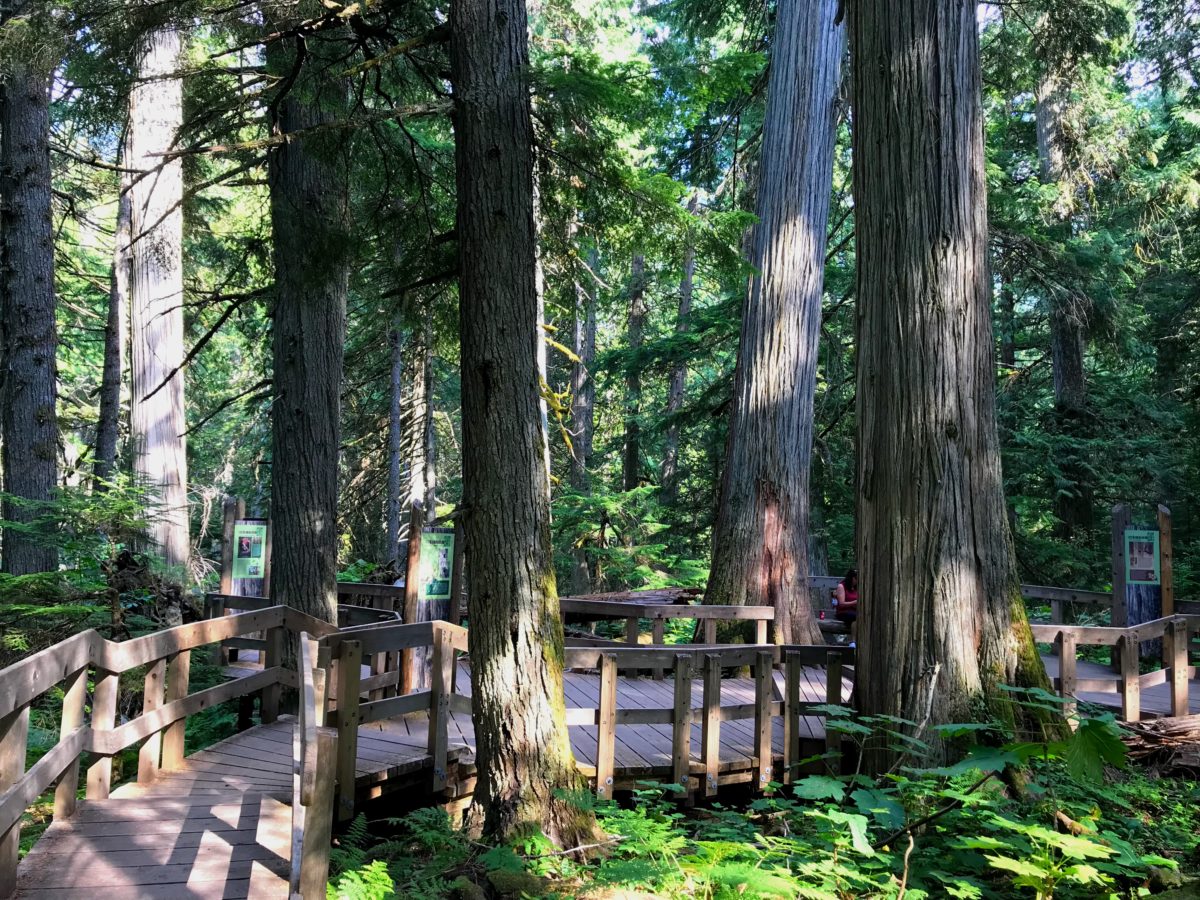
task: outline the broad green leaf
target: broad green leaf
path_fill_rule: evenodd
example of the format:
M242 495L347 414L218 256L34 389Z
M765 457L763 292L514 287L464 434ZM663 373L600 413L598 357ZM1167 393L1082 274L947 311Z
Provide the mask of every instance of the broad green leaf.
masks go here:
M995 868L1013 872L1018 875L1031 879L1038 883L1044 881L1049 873L1036 865L1024 860L1019 860L1009 857L987 854L986 858L991 866Z
M1112 720L1103 718L1083 719L1074 733L1067 741L1066 760L1070 774L1078 780L1098 782L1102 779L1104 763L1119 767L1125 765L1126 749Z
M846 786L842 781L827 776L812 775L796 783L794 788L797 796L804 799L815 800L829 799L840 803L845 796Z
M851 796L860 812L871 816L884 827L894 830L903 827L905 820L905 812L903 806L892 797L882 791L864 788L860 788L852 792Z
M875 851L871 845L867 835L868 820L865 816L852 813L846 813L834 810L828 814L831 821L842 823L849 827L853 845L856 851L865 856L875 856Z

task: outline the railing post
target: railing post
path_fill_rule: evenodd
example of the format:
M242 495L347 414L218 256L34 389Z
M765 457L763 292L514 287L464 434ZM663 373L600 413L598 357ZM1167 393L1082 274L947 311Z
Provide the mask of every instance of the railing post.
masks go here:
M1119 645L1120 651L1121 673L1122 717L1125 721L1134 722L1140 721L1139 645L1135 636L1128 632L1120 639Z
M433 771L433 788L435 792L443 790L447 782L448 726L450 715L450 697L452 690L453 668L455 664L455 653L449 632L435 623L433 637L430 708L429 717L428 751L432 759Z
M286 629L281 625L266 629L265 636L266 645L264 659L264 670L284 664L284 643L286 636ZM261 696L260 718L263 724L273 723L278 717L281 689L282 685L277 682L263 688Z
M611 654L603 654L600 658L599 685L599 698L596 767L596 792L598 797L604 799L612 799L614 778L615 736L617 699L617 669L615 656Z
M94 679L91 726L94 735L114 729L119 685L119 673L96 669ZM104 756L88 767L87 778L86 799L91 800L103 800L109 798L112 773L112 756Z
M27 705L0 718L0 792L5 791L24 775L29 721L29 709ZM9 897L15 892L19 845L20 817L11 827L0 833L0 897Z
M800 701L801 659L796 651L787 651L785 657L786 664L785 673L785 686L782 718L784 727L783 743L784 747L784 765L783 780L786 785L792 783L795 775L794 768L800 760L799 745L799 707Z
M767 650L756 654L755 673L755 719L756 753L758 760L757 790L766 790L772 778L773 770L772 735L772 717L771 712L773 677L773 654Z
M673 778L682 797L688 797L690 782L691 734L692 715L691 707L692 657L687 654L680 654L675 657L673 714L672 725L672 744Z
M828 652L826 660L826 704L831 705L842 706L842 663L840 654L833 652ZM842 733L829 729L829 717L825 719L825 733L826 753L841 753Z
M652 643L657 646L663 645L665 638L665 621L660 614L652 620ZM661 667L656 667L652 669L652 678L659 681L664 680L664 669Z
M317 726L324 726L328 720L328 713L330 705L331 683L336 685L336 674L331 670L332 666L330 649L328 643L320 642L318 646L316 658L317 667L314 673L314 680L316 691L316 706Z
M167 668L166 700L168 703L185 698L188 694L190 679L190 650L183 650L169 658ZM185 756L186 719L182 719L167 726L163 734L162 755L162 769L169 771L176 770L182 767Z
M704 643L710 645L715 645L717 642L717 620L713 618L707 618L703 620L704 622L703 630L704 632Z
M705 770L704 796L715 796L718 787L719 767L721 707L721 666L720 653L705 654L703 676L702 762Z
M348 821L354 814L358 726L360 721L361 643L357 641L345 641L339 646L337 686L337 821Z
M160 708L163 704L166 667L166 659L158 659L153 662L147 671L144 682L142 714L146 714ZM139 751L138 773L137 780L139 784L148 784L157 777L160 767L162 732L157 730L146 739Z
M337 733L331 729L319 728L317 734L317 761L314 790L311 804L304 811L304 825L301 846L300 879L300 898L323 898L328 879L329 859L334 808L334 771L338 747Z
M640 629L640 619L637 617L627 617L625 625L625 642L631 647L637 647L639 643Z
M755 621L755 640L756 644L763 645L767 644L768 640L768 624L767 620L760 619Z
M60 740L64 739L83 724L88 668L84 666L64 679L64 696L60 728ZM61 777L55 789L54 816L55 821L69 817L75 812L79 781L80 763L78 755Z
M225 615L225 600L223 594L215 596L206 594L205 611L205 619L214 619ZM216 642L213 648L213 664L220 667L228 666L229 660L228 652L221 642Z
M1170 621L1168 636L1169 640L1164 641L1164 655L1169 645L1170 651L1171 693L1172 716L1186 716L1189 712L1189 668L1188 651L1189 633L1187 619L1176 617Z
M1077 704L1072 700L1077 689L1077 637L1074 632L1062 631L1055 643L1058 651L1060 668L1059 693L1067 702L1063 705L1064 714L1071 715L1076 711Z

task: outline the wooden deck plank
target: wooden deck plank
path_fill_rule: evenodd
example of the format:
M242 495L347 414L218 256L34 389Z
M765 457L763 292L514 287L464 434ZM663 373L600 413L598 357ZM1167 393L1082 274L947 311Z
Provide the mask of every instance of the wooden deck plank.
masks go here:
M290 807L262 793L225 790L212 795L181 797L149 796L126 800L82 801L72 819L54 823L37 841L18 871L18 897L47 898L101 894L104 898L135 897L221 898L258 896L266 900L285 900L288 892L291 816Z

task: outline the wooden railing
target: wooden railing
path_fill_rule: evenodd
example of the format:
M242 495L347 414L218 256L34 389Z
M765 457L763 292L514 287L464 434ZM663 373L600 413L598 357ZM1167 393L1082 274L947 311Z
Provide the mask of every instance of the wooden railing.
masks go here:
M561 613L565 622L625 621L624 644L598 637L573 637L568 641L568 645L619 646L639 645L642 620L649 620L652 646L664 645L666 620L671 619L694 619L702 630L704 645L716 645L719 633L718 627L721 622L749 621L755 624L755 644L766 645L768 637L768 623L774 619L774 608L767 606L715 606L696 604L648 603L565 598L560 601ZM660 666L652 669L653 678L663 680L665 670Z
M295 773L293 793L290 892L303 898L325 897L332 832L337 739L336 730L323 726L326 701L326 668L320 664L318 644L306 631L298 639L297 664L300 677L298 720L293 739L293 752Z
M625 622L625 643L638 644L641 619L650 620L653 645L662 644L665 636L665 623L667 619L683 618L696 620L703 623L704 643L716 644L718 624L722 622L751 621L755 626L755 643L765 644L767 639L767 625L774 619L774 608L767 606L713 606L694 604L619 602L564 598L559 602L564 621L588 621L621 620Z
M609 798L614 790L616 730L626 725L669 725L673 728L671 782L685 792L693 786L711 796L722 783L753 781L761 789L773 778L772 732L775 716L783 720L783 777L789 782L801 758L800 717L825 717L818 704L801 698L805 666L825 666L828 687L821 703L845 704L842 680L844 666L853 663L854 651L848 648L758 645L668 645L567 646L563 662L566 668L599 671L598 706L566 709L567 725L597 727L596 765L579 764L582 773L595 779L597 794ZM446 788L450 746L449 725L451 713L471 715L470 698L455 691L456 657L467 650L467 630L451 623L436 621L349 629L322 640L335 674L328 720L337 727L337 817L343 821L354 815L355 766L359 726L384 719L424 711L429 715L428 746L435 791ZM424 647L432 648L431 688L407 694L373 698L374 676L361 677L364 659ZM671 670L674 678L674 703L669 708L617 708L618 671ZM754 770L725 775L720 772L720 723L754 719ZM722 670L751 667L755 686L754 703L722 706ZM696 760L691 753L691 725L701 726L700 752ZM691 707L692 683L698 679L703 687L700 708ZM840 733L826 730L827 749L838 750ZM773 672L781 663L785 669L783 689L777 691Z
M1050 624L1064 624L1064 608L1066 604L1095 606L1111 612L1112 606L1112 593L1037 585L1021 584L1021 595L1026 599L1049 601L1050 608Z
M140 743L137 781L150 783L159 772L180 768L184 758L185 718L214 705L245 695L258 695L263 723L277 718L281 687L297 685L296 674L281 666L286 629L324 634L335 629L295 610L275 607L180 626L124 642L110 642L91 629L35 654L0 673L0 857L0 898L14 891L20 821L25 810L54 785L53 818L69 818L75 810L82 753L100 757L86 769L86 799L107 800L112 785L112 756ZM190 654L195 648L261 631L265 658L264 671L189 694ZM26 771L25 762L31 705L57 684L63 685L63 702L58 742ZM120 676L145 666L142 713L118 726L116 719ZM89 673L93 681L90 715L87 710Z
M596 766L579 765L582 772L595 778L599 797L611 797L614 789L614 756L617 728L622 725L670 725L672 729L672 784L686 795L696 775L696 786L706 797L716 793L718 784L750 781L756 789L763 790L773 778L772 718L781 717L783 730L783 779L790 782L801 759L799 719L804 716L826 717L817 707L823 704L841 705L847 700L842 691L843 665L853 664L854 650L842 647L751 645L715 647L677 645L633 648L567 647L564 662L567 667L599 670L599 696L596 708L567 708L567 725L597 726ZM617 671L666 668L674 673L673 705L665 708L617 708ZM724 776L720 775L720 731L722 722L754 719L754 771ZM722 670L751 667L755 686L754 703L721 706ZM826 667L826 695L820 704L802 700L801 683L805 666ZM691 725L702 726L699 761L693 761L691 751ZM785 668L784 688L777 700L773 671L782 662ZM702 686L701 707L692 709L692 682L698 679ZM840 748L840 732L826 730L827 750Z
M1200 616L1179 615L1160 619L1127 628L1074 626L1035 624L1031 626L1036 642L1055 644L1061 673L1053 680L1055 689L1063 698L1073 698L1080 692L1112 692L1114 685L1121 698L1122 719L1135 722L1141 719L1141 693L1144 688L1165 684L1170 684L1170 714L1176 716L1187 715L1189 710L1189 682L1196 677L1196 667L1190 664L1189 654L1192 638L1200 632ZM1077 654L1080 646L1110 646L1119 662L1119 673L1101 678L1079 678L1077 674ZM1142 674L1140 670L1140 644L1161 639L1161 668Z
M456 655L467 651L467 630L449 622L429 621L410 624L385 624L345 630L322 640L322 650L327 648L334 675L333 686L326 698L334 704L326 718L337 730L336 778L337 786L336 817L343 822L354 815L355 772L359 725L420 711L429 712L428 751L432 765L434 791L446 786L449 760L449 717L451 712L470 713L470 698L454 692ZM397 696L375 696L383 684L394 686L396 672L389 671L380 676L361 677L364 658L391 657L400 652L423 647L432 647L432 681L430 689Z

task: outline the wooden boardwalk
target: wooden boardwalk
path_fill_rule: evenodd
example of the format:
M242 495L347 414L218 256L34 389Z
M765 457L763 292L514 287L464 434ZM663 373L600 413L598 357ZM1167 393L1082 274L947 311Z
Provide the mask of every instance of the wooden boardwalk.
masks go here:
M389 623L337 629L282 607L265 607L116 644L86 631L0 672L0 898L166 898L323 898L331 826L387 792L402 792L403 803L463 806L476 781L466 629L445 622ZM722 607L637 607L623 645L584 639L565 649L564 691L569 737L580 768L600 796L650 780L711 798L730 783L761 790L771 779L788 780L804 759L838 747L838 732L826 732L822 703L850 703L854 654L848 648L637 644L637 623L649 617L657 639L667 617L703 619L706 640ZM1200 710L1196 667L1189 664L1200 619L1177 616L1125 629L1036 624L1035 637L1058 645L1060 655L1043 658L1063 696L1117 708L1124 719ZM190 756L183 755L186 717L237 698L257 699L260 724ZM260 665L239 665L226 683L191 692L188 681L190 652L230 640L262 654ZM59 742L28 769L24 768L31 704L60 683L63 695ZM50 790L54 796L54 821L17 866L20 815ZM400 692L402 661L416 651L428 652L432 666L429 688ZM117 718L118 678L142 678L142 712ZM139 755L137 782L111 788L112 757L134 747ZM1076 658L1082 645L1114 645L1126 663L1121 672ZM1161 669L1140 673L1136 656L1139 643L1165 639ZM298 719L277 715L282 689L296 689L300 698ZM591 617L625 605L589 600L577 612ZM284 645L298 635L298 670L283 666ZM741 607L730 614L743 619L764 615L760 608ZM76 799L80 782L87 784L85 800Z
M152 790L118 799L83 801L71 819L53 824L39 839L18 869L17 897L39 900L98 897L102 900L244 898L287 900L292 812L280 799L265 792L230 787L222 789L197 789L187 793L158 793Z

